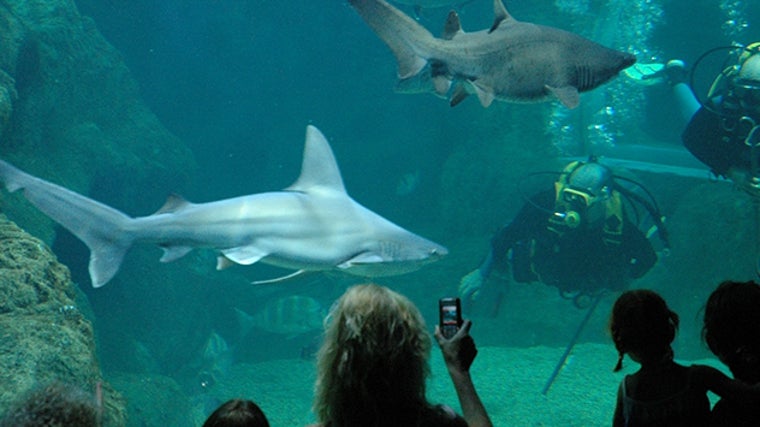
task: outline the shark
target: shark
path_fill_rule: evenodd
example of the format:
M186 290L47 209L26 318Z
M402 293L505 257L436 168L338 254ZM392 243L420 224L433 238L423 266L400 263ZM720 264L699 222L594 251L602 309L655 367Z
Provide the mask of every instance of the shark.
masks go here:
M448 7L461 8L476 0L393 0L393 3L412 6L417 14L416 18L418 17L420 12L424 9L430 9Z
M365 277L389 276L411 272L448 254L445 247L406 230L357 203L347 193L335 157L325 137L316 127L308 125L301 171L295 183L281 191L259 193L205 203L192 203L177 195L170 196L164 206L151 216L131 217L118 210L60 186L25 173L7 162L0 160L0 179L10 193L22 189L25 197L34 206L84 242L90 250L89 273L93 287L98 288L110 281L118 271L127 251L136 241L154 243L164 249L160 262L170 262L179 259L195 248L208 248L217 251L217 270L234 264L249 265L260 262L296 271L283 277L253 282L258 283L276 282L310 271L338 270Z
M540 102L557 99L565 106L572 109L578 106L580 101L579 93L591 90L607 82L623 70L637 62L634 55L606 47L573 33L556 28L518 21L510 15L501 0L493 0L495 19L490 29L464 33L457 12L451 11L448 16L441 37L436 37L420 24L384 0L348 0L351 5L394 54L398 64L398 89L415 88L414 92L431 92L448 99L451 106L457 105L471 94L475 94L484 108L490 106L494 100L518 103Z

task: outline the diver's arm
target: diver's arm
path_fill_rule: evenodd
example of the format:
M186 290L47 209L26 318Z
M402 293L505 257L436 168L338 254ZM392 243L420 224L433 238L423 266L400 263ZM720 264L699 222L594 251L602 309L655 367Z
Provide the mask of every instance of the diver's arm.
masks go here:
M665 70L666 80L671 87L681 116L687 124L701 106L687 81L688 75L685 65L682 60L671 60L666 63Z
M480 265L477 270L483 279L483 280L487 279L490 275L493 269L494 249L492 248L489 252L486 257Z
M679 111L685 123L688 123L701 106L693 92L686 82L680 82L673 85L672 88Z
M491 247L489 253L477 268L460 279L459 292L463 298L473 300L477 297L481 288L493 272L494 269L498 269L503 273L508 273L509 269L508 253L518 240L532 238L541 228L545 227L554 204L554 189L549 189L534 196L523 206L510 224L504 227L491 238Z
M624 228L624 238L623 245L625 245L625 252L631 264L630 275L632 278L637 279L645 275L655 264L657 260L657 255L649 240L634 224L625 219Z
M484 278L488 277L494 267L499 268L508 266L507 254L518 240L534 238L536 233L547 226L547 221L554 208L555 190L552 188L538 193L533 196L525 203L509 225L502 228L491 240L491 252L481 265L480 270Z

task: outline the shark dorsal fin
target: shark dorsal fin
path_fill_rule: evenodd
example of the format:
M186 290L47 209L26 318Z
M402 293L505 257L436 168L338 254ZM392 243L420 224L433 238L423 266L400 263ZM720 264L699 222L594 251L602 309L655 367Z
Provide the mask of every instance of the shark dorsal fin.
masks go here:
M455 10L451 10L448 15L445 23L442 38L446 40L450 40L459 34L462 34L463 32L459 18Z
M502 0L494 0L494 22L488 32L490 33L497 29L501 22L508 20L514 20L514 18L507 12L506 8L502 2Z
M346 192L337 163L328 142L324 136L315 126L307 125L306 139L302 164L301 173L297 181L285 190L291 191L310 192L318 189L335 191L344 193Z
M177 194L170 194L164 204L155 214L173 213L181 210L192 204L185 199L181 196Z

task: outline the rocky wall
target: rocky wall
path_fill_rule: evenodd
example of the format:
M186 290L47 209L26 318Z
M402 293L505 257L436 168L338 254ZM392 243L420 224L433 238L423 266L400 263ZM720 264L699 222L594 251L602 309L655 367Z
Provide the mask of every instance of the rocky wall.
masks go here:
M103 387L104 426L120 426L125 425L126 415L124 398L102 378L95 350L95 339L92 323L83 313L83 305L76 300L76 285L71 282L68 269L58 262L47 246L39 240L26 233L0 213L0 330L2 334L0 341L0 379L3 385L0 395L0 413L4 412L11 402L37 385L56 380L74 384L94 393L99 382Z
M141 101L139 86L132 77L120 54L101 36L92 20L79 14L73 1L62 0L42 1L2 0L0 4L0 157L33 174L122 209L127 206L141 213L152 211L168 193L181 190L196 168L191 151L167 130ZM11 201L0 199L5 213L33 234L51 244L55 235L50 220L11 197ZM150 185L157 199L146 198L141 189Z

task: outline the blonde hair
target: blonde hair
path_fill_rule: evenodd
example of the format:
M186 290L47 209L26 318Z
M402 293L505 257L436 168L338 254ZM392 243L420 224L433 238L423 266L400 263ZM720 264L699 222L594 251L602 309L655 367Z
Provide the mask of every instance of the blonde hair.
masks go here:
M405 297L385 287L373 284L353 286L336 302L326 320L324 343L317 355L317 376L314 410L319 420L325 427L399 425L406 420L418 419L422 409L428 406L425 396L425 382L429 374L428 358L431 346L431 340L421 314L414 304Z

